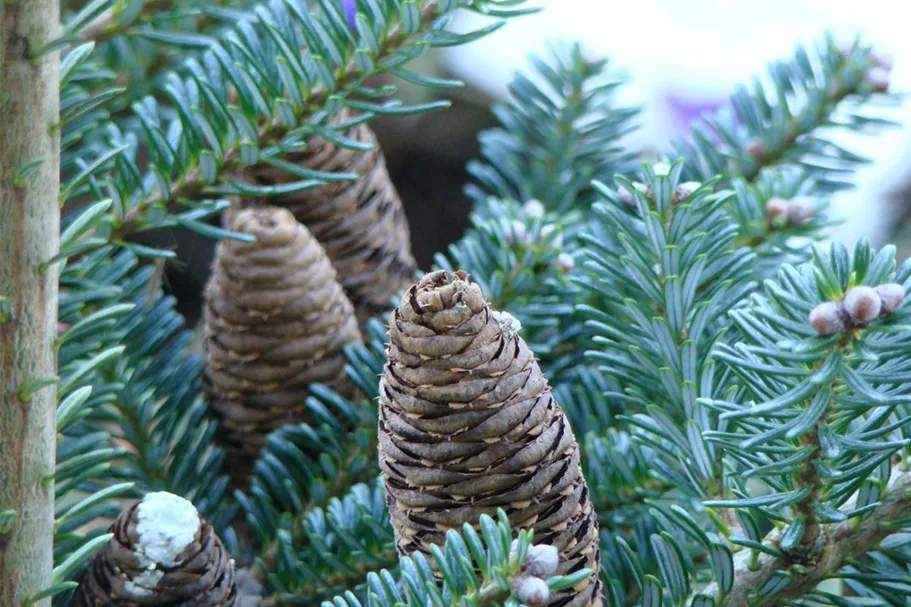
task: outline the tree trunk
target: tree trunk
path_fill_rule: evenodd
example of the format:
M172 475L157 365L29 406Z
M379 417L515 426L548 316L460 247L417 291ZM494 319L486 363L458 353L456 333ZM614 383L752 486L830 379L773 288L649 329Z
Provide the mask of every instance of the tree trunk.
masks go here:
M54 495L52 477L55 466L55 391L56 357L52 345L56 335L58 274L55 267L42 272L40 265L57 253L59 242L59 88L60 66L57 51L38 57L39 50L59 35L59 0L1 0L0 5L0 606L21 607L29 597L50 585L53 564L52 545ZM33 604L41 607L50 605L50 598Z

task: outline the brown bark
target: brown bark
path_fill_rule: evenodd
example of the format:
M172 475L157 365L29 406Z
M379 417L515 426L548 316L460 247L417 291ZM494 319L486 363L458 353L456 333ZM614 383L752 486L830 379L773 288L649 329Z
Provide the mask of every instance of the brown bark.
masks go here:
M59 34L59 8L57 0L24 0L0 2L0 221L0 304L7 308L0 311L0 514L14 521L10 528L0 529L0 606L21 607L26 599L50 585L52 567L53 481L55 462L55 390L56 358L51 344L56 335L58 274L54 267L41 272L41 265L57 253L59 240L59 133L55 127L59 116L59 53L36 54ZM34 603L40 607L50 605L50 598Z

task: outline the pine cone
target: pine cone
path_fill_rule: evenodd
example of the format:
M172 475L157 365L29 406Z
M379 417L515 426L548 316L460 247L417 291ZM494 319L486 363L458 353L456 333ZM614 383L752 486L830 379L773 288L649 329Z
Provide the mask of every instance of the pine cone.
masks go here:
M319 244L286 208L261 207L238 212L231 229L257 237L253 244L224 240L218 246L212 275L206 290L205 325L205 386L211 406L220 422L220 436L238 464L253 461L265 441L266 433L284 424L306 421L307 387L317 381L345 392L348 386L343 376L343 346L361 339L352 307L336 279L335 271Z
M238 605L238 596L235 584L233 561L210 525L201 519L192 503L166 492L149 493L139 502L121 513L109 530L114 536L92 559L75 592L72 607L136 607L140 606L195 607L234 607Z
M478 522L482 514L494 515L502 507L515 528L534 528L536 543L551 544L560 551L559 573L565 574L589 567L595 572L575 588L553 596L550 605L601 606L598 523L580 467L580 451L569 425L533 355L517 332L518 320L490 308L477 285L469 282L466 273L441 271L429 274L406 293L390 320L388 358L380 384L379 442L380 462L399 553L427 552L431 544L443 545L446 530Z
M359 180L335 183L285 196L267 199L269 204L289 209L299 222L303 223L322 245L333 264L361 322L390 309L392 297L413 283L416 264L411 252L409 227L402 203L388 173L380 147L364 152L340 148L320 137L313 137L304 151L286 156L284 160L318 171L349 172L359 175ZM247 168L241 178L259 185L272 185L296 181L300 178L276 168L263 164ZM361 124L343 133L347 138L377 146L376 136L366 124ZM352 120L352 114L345 109L330 121L336 124ZM261 204L253 198L235 201L235 208L245 208ZM224 215L230 221L230 211Z

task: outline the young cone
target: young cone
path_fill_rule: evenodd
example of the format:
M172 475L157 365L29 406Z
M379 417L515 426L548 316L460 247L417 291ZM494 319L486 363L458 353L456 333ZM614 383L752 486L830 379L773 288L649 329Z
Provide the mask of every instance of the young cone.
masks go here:
M289 209L299 222L303 223L322 245L333 264L361 322L388 310L395 295L413 282L416 264L411 252L409 228L402 203L388 173L382 151L378 148L375 135L366 124L360 124L341 134L349 139L373 145L374 149L364 152L341 148L320 137L311 138L303 151L285 156L284 160L311 170L337 173L348 172L358 175L358 180L332 183L284 196L269 198L267 203ZM247 169L243 175L244 179L259 185L274 185L297 181L302 178L268 165L260 164ZM335 125L353 119L351 112L343 111L331 119ZM255 206L260 203L253 198L235 201L235 209Z
M195 508L184 499L168 493L150 493L141 501L121 513L109 530L114 536L92 559L77 588L72 603L72 607L135 607L139 605L153 606L234 607L238 605L238 594L235 582L234 564L212 527L200 518Z
M252 461L264 443L266 434L282 424L305 421L307 387L316 381L344 391L342 346L361 339L352 306L336 279L335 271L319 244L288 210L272 207L261 207L237 212L231 229L257 237L253 244L225 240L219 243L212 275L206 289L205 324L205 386L212 408L219 419L220 437L239 464Z
M398 549L401 553L428 552L431 544L443 545L445 531L467 523L476 524L482 514L494 515L502 507L516 528L534 528L536 543L553 545L559 552L559 574L590 568L595 572L575 588L553 595L550 605L601 605L598 525L580 466L580 451L569 425L533 355L517 332L518 322L509 315L493 311L476 284L470 282L464 271L430 273L405 294L390 321L388 357L380 385L379 440L380 460Z

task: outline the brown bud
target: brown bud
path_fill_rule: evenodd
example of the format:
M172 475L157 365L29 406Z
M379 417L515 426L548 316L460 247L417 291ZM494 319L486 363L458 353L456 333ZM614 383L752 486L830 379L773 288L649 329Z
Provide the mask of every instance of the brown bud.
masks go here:
M891 71L893 67L893 60L892 56L886 53L878 52L874 51L871 55L872 64L887 71Z
M809 323L820 335L829 336L844 330L845 326L842 316L840 304L833 302L823 302L815 307L809 314Z
M882 302L880 296L873 288L865 286L857 286L848 290L844 299L844 307L851 320L856 323L861 324L869 323L879 317L882 307Z
M678 185L674 192L673 198L674 202L678 202L684 200L693 194L701 185L701 183L694 181L688 181Z
M807 224L812 220L816 212L816 207L811 198L802 196L796 197L788 201L787 214L787 219L790 224L798 226Z
M206 289L206 304L203 315L205 326L205 388L212 411L219 420L219 439L227 448L232 459L230 472L241 482L270 432L283 424L307 421L308 415L306 403L309 384L322 383L344 391L346 384L342 348L361 339L352 305L337 280L336 272L319 243L286 209L262 206L239 211L233 218L232 230L256 237L254 244L223 239L217 247L213 271Z
M550 592L546 582L538 577L529 576L518 579L515 583L515 590L516 598L523 604L529 607L543 607L548 601L550 597Z
M522 210L525 215L531 218L542 218L545 214L546 210L543 204L538 199L530 199L523 204Z
M558 269L564 273L569 273L574 267L574 258L570 254L563 252L558 255L556 259L551 262L552 266Z
M781 198L773 197L766 202L765 213L767 218L772 219L786 216L789 208L789 202Z
M874 289L881 299L882 305L882 314L890 314L900 307L904 301L905 295L903 286L896 283L886 283L878 286Z
M619 187L617 191L617 197L620 203L626 206L631 208L635 208L636 204L634 195L630 191L623 187Z
M744 147L744 152L749 156L755 158L761 158L766 152L766 148L764 143L761 138L753 138L746 143Z
M866 81L872 86L873 90L880 93L884 93L888 92L890 85L890 75L887 69L880 67L873 67L867 72Z
M525 572L533 576L544 579L554 576L559 566L559 552L553 545L530 545L524 567Z

